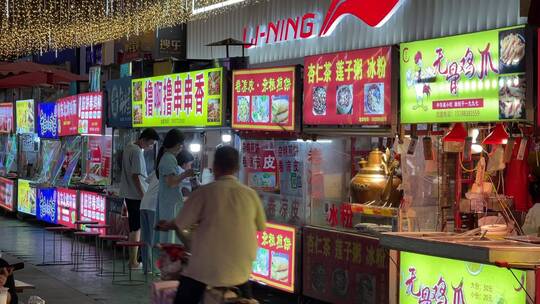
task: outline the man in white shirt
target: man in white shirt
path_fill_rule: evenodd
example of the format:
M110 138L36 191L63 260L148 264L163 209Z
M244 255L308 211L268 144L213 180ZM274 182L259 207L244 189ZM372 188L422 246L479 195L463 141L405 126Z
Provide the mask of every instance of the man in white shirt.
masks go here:
M207 286L220 287L247 286L252 269L252 264L256 256L257 244L256 233L265 229L266 221L265 213L257 193L252 189L240 183L234 175L239 170L239 152L229 145L216 149L213 168L215 177L215 181L196 190L185 203L183 210L179 213L174 221L163 221L159 223L157 228L161 230L175 230L179 233L196 225L191 242L191 256L187 267L182 275L174 304L198 304L202 297Z
M124 149L122 157L122 166L120 188L120 196L124 198L128 212L128 219L130 232L129 237L129 241L140 241L140 207L142 198L143 198L146 186L144 182L147 176L146 164L144 158L144 150L151 148L159 139L158 133L153 129L150 128L143 131L136 142L127 144ZM129 266L133 268L138 268L139 264L137 260L137 248L131 248L129 252L130 261Z

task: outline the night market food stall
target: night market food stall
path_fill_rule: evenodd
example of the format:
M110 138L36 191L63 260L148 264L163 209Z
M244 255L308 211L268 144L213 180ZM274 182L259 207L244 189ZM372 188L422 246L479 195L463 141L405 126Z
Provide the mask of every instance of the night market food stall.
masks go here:
M388 303L389 259L386 250L379 245L378 237L382 231L398 231L399 205L401 194L397 189L401 181L398 177L399 159L392 150L396 124L397 86L395 51L392 47L375 48L309 56L304 59L304 80L303 131L314 139L308 145L308 155L306 165L308 174L307 199L310 209L308 221L309 225L303 228L303 294L313 298L334 303L349 303L356 301L371 303Z
M15 201L16 180L11 178L16 177L17 167L17 138L14 132L14 114L13 103L1 103L0 106L0 208L9 212L13 212L16 211L16 199Z
M257 236L259 244L256 260L253 265L252 280L291 293L300 291L299 281L300 268L299 263L301 226L305 223L306 206L304 202L305 186L304 161L307 157L306 144L295 139L300 126L300 105L301 87L299 83L300 69L296 66L256 69L233 70L232 87L232 128L238 131L240 138L239 143L242 160L239 177L241 181L258 192L264 207L268 223L267 229Z
M488 31L400 44L401 90L401 124L414 124L401 140L398 148L401 152L404 199L401 206L403 217L409 224L405 232L382 234L381 245L395 251L399 257L391 265L400 276L390 282L398 292L395 296L402 303L416 303L430 301L461 303L534 303L536 290L536 268L539 263L540 247L534 244L537 236L524 236L522 221L531 204L528 196L529 172L528 156L534 139L529 127L533 119L532 108L532 31L525 25ZM434 127L428 126L421 135L415 124L438 124ZM440 130L444 136L436 136L436 130Z

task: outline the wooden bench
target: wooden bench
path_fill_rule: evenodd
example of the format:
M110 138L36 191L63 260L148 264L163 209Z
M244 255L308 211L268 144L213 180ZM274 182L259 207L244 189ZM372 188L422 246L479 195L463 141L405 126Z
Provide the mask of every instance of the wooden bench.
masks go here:
M25 290L30 289L35 289L35 286L31 284L19 280L15 280L15 288L17 293L21 293Z

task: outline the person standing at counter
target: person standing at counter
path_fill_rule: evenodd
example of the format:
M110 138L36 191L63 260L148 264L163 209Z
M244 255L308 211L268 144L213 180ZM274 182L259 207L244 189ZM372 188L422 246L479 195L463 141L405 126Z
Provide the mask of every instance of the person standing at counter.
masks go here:
M158 201L158 206L156 210L156 217L159 221L164 220L172 220L179 211L180 213L183 206L183 197L180 186L183 180L193 176L193 170L187 170L182 173L178 164L177 155L182 151L184 142L184 135L177 129L172 129L166 135L157 157L157 165L156 174L159 180ZM174 232L160 232L158 239L159 243L175 243L176 238Z
M244 298L251 298L249 279L252 269L252 264L256 257L257 245L257 231L263 231L266 226L266 218L263 206L257 193L252 189L239 182L235 175L239 171L240 161L239 153L234 147L224 146L217 149L215 153L213 168L215 181L207 185L202 186L191 194L183 210L172 220L159 222L156 228L163 231L175 231L179 234L197 224L191 243L191 256L187 267L182 273L174 304L198 304L203 296L207 286L218 287L227 287L238 286Z
M195 159L191 153L185 150L182 150L177 157L178 164L180 168L180 173L183 173L188 170L191 170ZM184 179L180 185L182 193L185 199L192 191L196 190L194 188L198 187L198 182L196 178L192 177L191 179Z
M148 128L141 133L137 141L128 144L124 149L122 157L122 166L120 188L120 196L124 198L128 213L129 231L129 241L140 241L140 206L146 187L145 180L147 177L146 163L144 157L144 151L152 147L159 139L159 135L154 129ZM129 266L132 268L139 268L137 252L137 247L129 249Z
M141 248L141 255L143 263L143 270L145 274L151 272L156 275L153 263L152 262L159 256L153 252L156 239L155 236L154 228L156 221L156 213L159 189L159 181L157 178L155 170L147 179L147 183L149 184L148 189L145 193L141 202L140 214L141 228L141 241L147 245Z

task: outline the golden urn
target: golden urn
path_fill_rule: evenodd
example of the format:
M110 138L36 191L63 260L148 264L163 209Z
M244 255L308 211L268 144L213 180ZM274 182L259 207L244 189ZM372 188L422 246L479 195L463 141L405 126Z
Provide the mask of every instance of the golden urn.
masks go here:
M394 174L399 164L396 160L390 162L390 154L388 150L386 154L376 149L369 153L367 161L363 159L359 162L360 170L353 178L350 183L350 194L351 202L362 204L370 203L376 205L388 207L398 207L401 198L401 194L397 187L401 184L401 180Z

